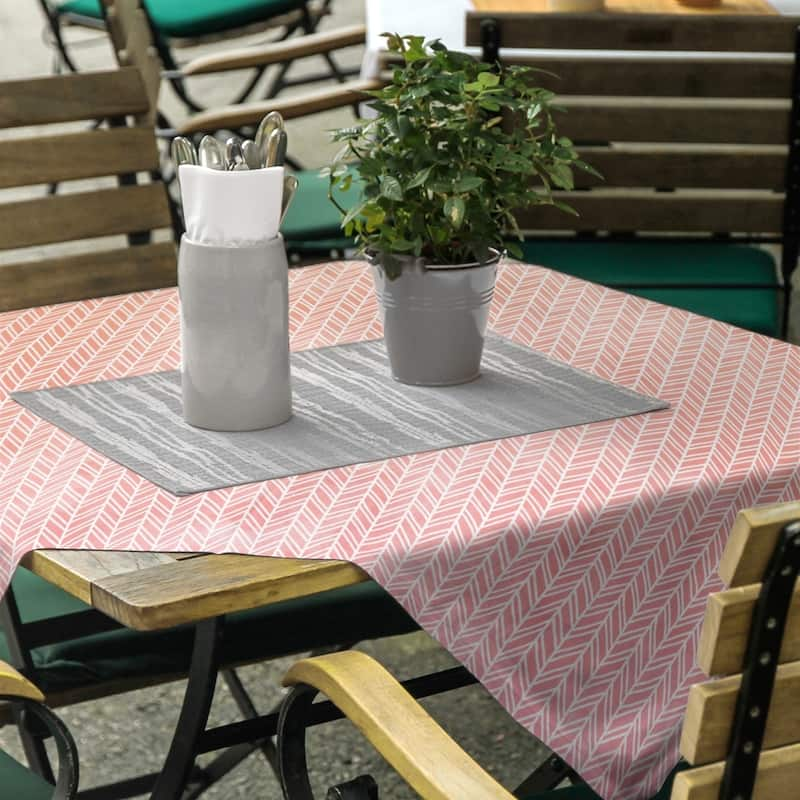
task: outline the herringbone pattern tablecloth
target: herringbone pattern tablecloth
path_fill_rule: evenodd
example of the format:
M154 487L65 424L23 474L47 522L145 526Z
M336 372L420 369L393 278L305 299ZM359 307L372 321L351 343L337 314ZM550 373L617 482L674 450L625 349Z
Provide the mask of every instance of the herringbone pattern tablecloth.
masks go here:
M177 295L171 290L0 314L0 590L23 553L36 547L218 551L348 559L358 563L395 596L416 619L474 673L515 718L561 754L607 799L638 800L652 793L677 759L678 734L688 686L698 678L693 655L707 594L720 587L715 568L736 509L755 504L800 498L800 349L537 268L509 263L500 271L491 324L496 332L607 379L671 403L668 411L325 471L177 498L91 450L4 396L9 392L172 369L179 364ZM377 337L382 333L366 267L358 262L294 271L291 286L292 347L298 349Z

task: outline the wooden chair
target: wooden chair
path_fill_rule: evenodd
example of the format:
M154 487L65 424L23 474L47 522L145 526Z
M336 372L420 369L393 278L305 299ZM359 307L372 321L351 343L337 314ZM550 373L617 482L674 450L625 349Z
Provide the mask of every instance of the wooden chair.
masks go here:
M523 214L521 221L528 237L526 259L771 335L785 334L791 276L797 261L800 238L799 83L794 67L798 18L780 16L700 15L507 13L469 12L466 43L484 48L484 59L533 65L560 77L538 73L534 80L554 91L567 113L558 115L559 129L578 144L582 156L605 176L604 182L577 171L576 191L557 193L581 214L577 219L540 206ZM585 56L504 57L510 47L607 51ZM781 244L780 271L765 251L742 244ZM664 58L662 51L686 51L683 58ZM724 58L710 57L707 51L728 51ZM783 319L775 299L784 294ZM647 57L619 52L648 50Z
M720 564L720 575L730 588L710 595L700 637L697 661L707 675L724 676L691 687L680 746L681 753L691 767L676 771L658 795L659 800L785 800L797 796L800 783L800 587L795 583L800 569L800 501L746 510L738 514ZM283 704L278 751L288 800L309 800L304 743L306 725L346 715L412 788L427 800L509 800L529 794L508 792L467 756L384 668L360 652L344 652L297 662L284 677L284 685L295 687ZM537 800L598 799L586 786L535 794ZM350 787L352 800L370 800L368 778ZM309 706L318 692L324 693L335 705Z
M176 47L187 46L250 34L258 30L268 30L272 36L274 44L286 43L288 47L280 67L272 78L263 97L275 96L285 88L333 78L342 81L355 72L341 68L330 50L318 53L325 60L326 70L291 78L287 76L295 57L289 40L297 34L301 38L315 34L320 23L330 12L331 0L238 0L234 4L228 0L211 0L201 4L175 0L148 0L147 6L151 18L155 44L161 60L170 72L168 79L176 94L190 112L201 111L202 105L189 91L175 52ZM39 0L56 51L57 65L72 71L78 71L64 32L69 24L101 30L104 24L101 0ZM242 65L255 68L231 102L240 103L251 97L266 69L274 62L266 61Z
M72 800L77 792L79 770L77 748L69 731L59 719L44 704L44 696L34 685L5 662L0 661L0 700L8 701L36 718L54 737L59 755L59 771L54 783L49 783L0 749L0 785L3 796L23 800Z
M145 85L138 69L127 67L116 70L3 82L0 109L0 129L33 128L22 138L4 138L0 143L0 190L25 188L26 199L20 199L20 191L0 193L11 197L0 205L0 250L15 251L0 261L0 311L175 285L176 258L172 232L175 221L167 193L159 175L159 160ZM48 184L105 178L103 185L55 195L45 191ZM82 254L59 252L42 257L42 248L51 244L84 241ZM106 120L102 126L68 133L50 126L89 120ZM162 231L162 241L152 241L151 233Z

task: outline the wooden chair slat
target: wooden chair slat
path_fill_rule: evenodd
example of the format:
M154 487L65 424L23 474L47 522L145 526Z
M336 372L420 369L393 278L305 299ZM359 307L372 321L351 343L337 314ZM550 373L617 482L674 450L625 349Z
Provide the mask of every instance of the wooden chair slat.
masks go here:
M680 748L681 755L690 763L696 765L706 764L726 759L737 699L741 683L741 674L697 685L691 687L682 733ZM800 741L800 661L779 666L770 707L764 743L765 748L779 747Z
M95 119L145 113L150 108L144 83L137 69L129 67L116 70L70 74L4 82L0 105L0 128L9 128L22 126Z
M752 800L786 800L797 796L797 788L800 783L800 744L795 744L786 747L763 751L759 760L759 769ZM724 766L724 761L713 764L681 772L676 775L670 800L718 800Z
M785 61L758 61L735 59L715 60L693 57L682 59L635 59L591 58L544 56L514 56L503 57L503 63L530 66L552 73L555 77L539 72L534 77L535 84L560 93L593 96L634 96L772 98L788 98L792 93L792 61L787 57Z
M160 183L154 183L39 198L20 202L0 205L0 248L9 249L150 230L169 226L171 222L165 187Z
M754 583L761 580L774 550L781 530L786 524L800 519L800 501L756 507L740 511L735 521L720 562L719 573L728 586L735 587Z
M153 43L152 34L144 11L137 2L121 2L117 0L114 5L119 17L119 35L124 37L124 47L116 48L120 66L133 66L138 68L143 79L150 104L150 111L144 116L151 125L155 120L161 77L161 62Z
M4 311L52 303L65 302L172 286L176 284L176 263L175 246L172 241L103 251L0 266L0 311Z
M18 140L0 141L0 188L21 186L155 170L159 165L158 151L152 129L119 127L106 130L95 130Z
M609 191L559 192L556 196L576 209L580 216L574 217L553 207L539 206L527 209L518 214L521 230L585 230L589 231L710 232L777 233L782 229L783 197L778 194L761 193L701 192L675 192L661 193L631 190L624 192L613 193Z
M574 14L549 12L544 14L506 13L491 13L471 11L467 17L466 44L481 47L480 21L489 18L497 21L500 29L501 48L605 49L614 50L716 51L786 53L793 52L797 19L788 16L714 15L685 17L675 14L596 14L588 21L576 20Z
M753 584L716 593L709 596L698 648L698 664L707 675L731 675L742 671L744 659L753 610L762 584ZM779 663L785 663L800 660L800 588L796 586L786 625Z
M575 184L577 188L596 187L637 187L731 189L755 189L782 190L785 184L786 152L784 148L712 148L692 147L678 150L658 145L620 146L610 147L592 147L580 148L581 158L603 174L602 180L581 170L574 170Z
M716 100L696 100L676 98L600 98L564 96L557 100L568 112L556 115L560 133L582 143L631 142L665 142L773 145L784 145L788 143L789 109L788 103L774 100L752 101Z

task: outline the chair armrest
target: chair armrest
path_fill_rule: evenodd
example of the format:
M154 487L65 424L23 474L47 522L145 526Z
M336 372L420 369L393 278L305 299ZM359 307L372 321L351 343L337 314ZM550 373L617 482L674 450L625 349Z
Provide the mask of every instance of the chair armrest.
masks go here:
M307 685L325 694L351 721L411 787L426 800L514 800L513 796L480 767L427 713L384 667L367 655L356 651L346 651L298 661L290 668L283 680L284 686Z
M9 697L16 697L28 699L40 702L44 702L44 696L38 688L24 677L15 669L5 662L0 661L0 696Z
M198 57L183 66L180 73L185 77L255 67L265 66L305 57L324 54L345 47L366 44L366 28L363 24L350 26L327 32L310 34L298 38L258 47L238 48L221 53Z
M322 111L349 106L368 99L366 92L382 87L385 83L377 78L368 80L357 80L283 99L274 99L239 105L232 105L199 113L189 118L178 127L178 133L185 135L201 132L212 132L220 130L238 130L248 125L257 126L265 114L276 110L286 119L297 118Z

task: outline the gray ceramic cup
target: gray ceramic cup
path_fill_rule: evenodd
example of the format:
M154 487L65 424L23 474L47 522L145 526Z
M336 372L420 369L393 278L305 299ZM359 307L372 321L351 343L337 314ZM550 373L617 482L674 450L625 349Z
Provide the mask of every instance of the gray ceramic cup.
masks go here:
M178 284L181 303L182 389L184 417L192 426L219 431L241 431L267 428L286 422L292 414L289 356L288 318L288 268L283 239L279 236L261 245L246 247L218 247L194 243L184 236L181 242L178 267Z
M443 386L468 382L479 377L481 360L500 254L496 253L490 262L460 267L426 267L423 259L406 256L395 256L402 266L401 274L392 280L387 279L379 257L370 256L375 287L380 303L388 358L393 377L401 383L425 386Z

